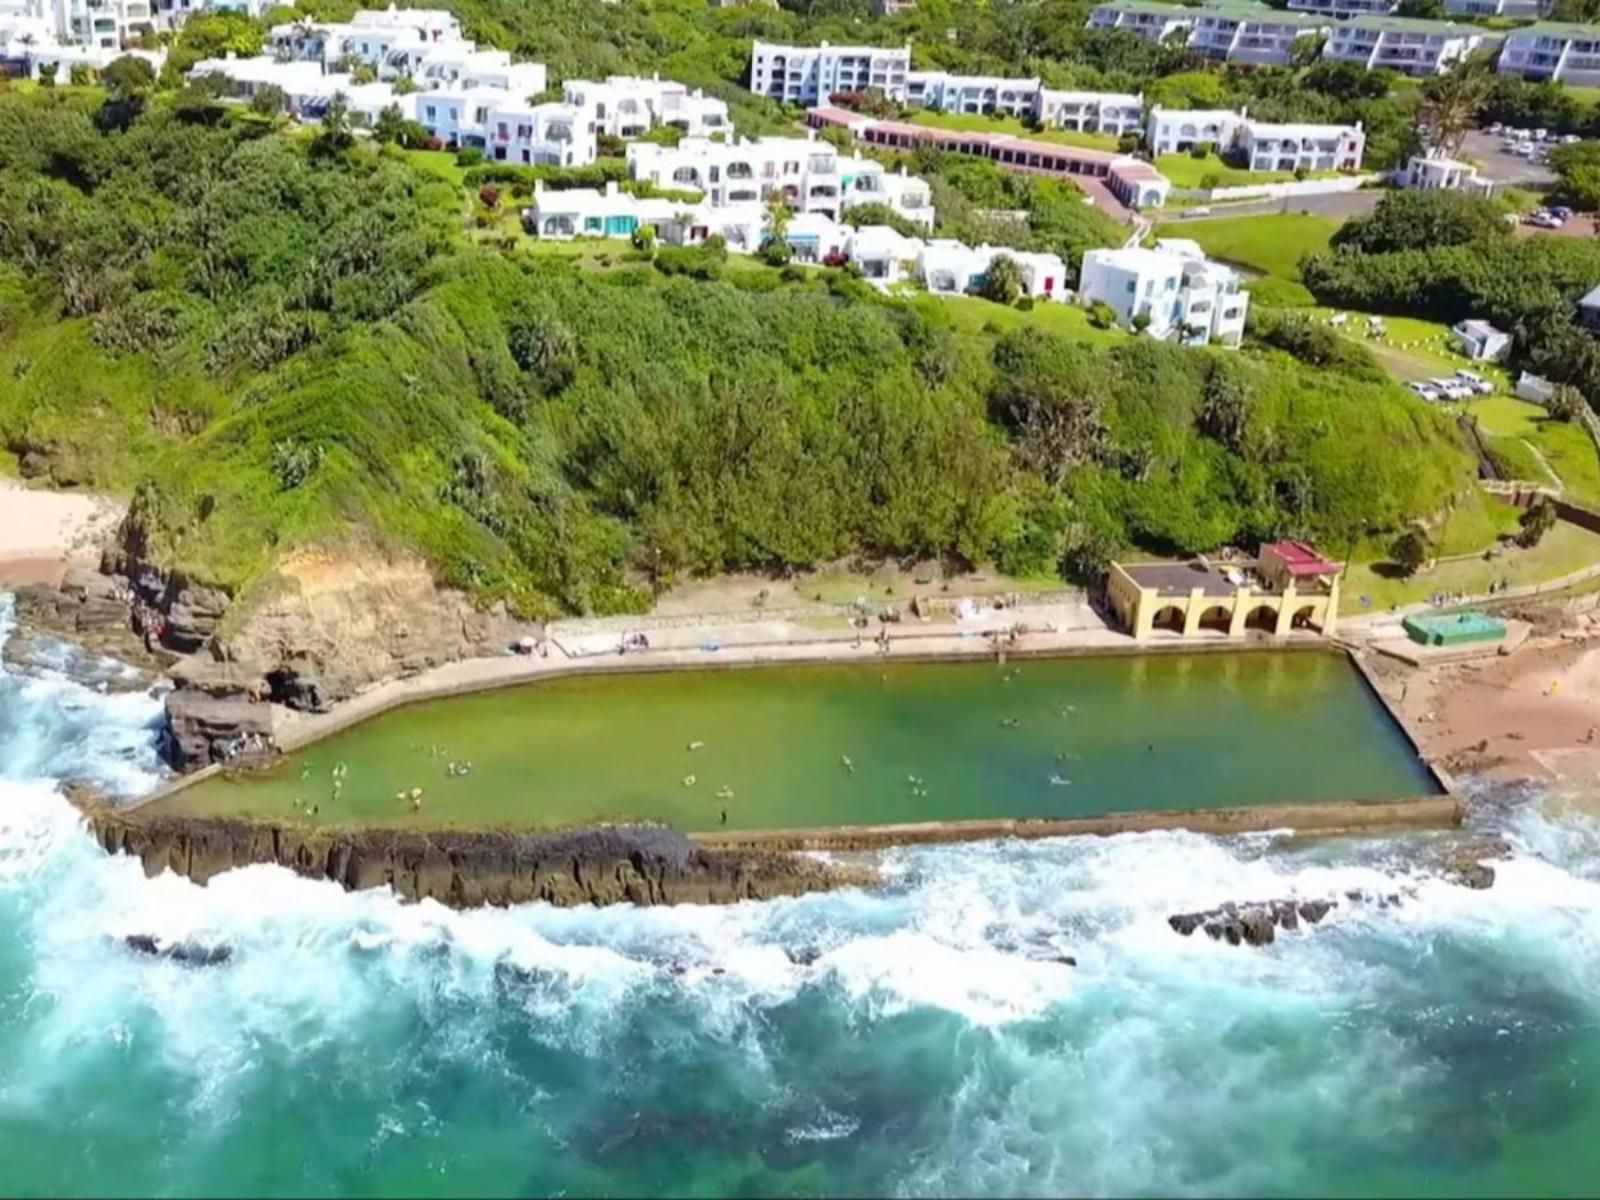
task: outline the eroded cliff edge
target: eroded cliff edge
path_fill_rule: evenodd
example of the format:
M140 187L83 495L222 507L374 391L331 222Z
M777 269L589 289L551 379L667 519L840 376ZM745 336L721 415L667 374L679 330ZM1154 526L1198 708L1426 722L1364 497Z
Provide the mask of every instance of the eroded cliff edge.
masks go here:
M141 815L90 806L84 812L94 837L109 852L137 856L151 877L168 868L202 885L223 871L255 864L277 864L308 878L335 881L350 891L390 885L405 900L431 898L454 908L546 901L555 905L721 903L792 896L877 883L876 873L867 866L832 864L785 852L701 848L677 831L649 825L606 826L540 833L320 829L233 820Z

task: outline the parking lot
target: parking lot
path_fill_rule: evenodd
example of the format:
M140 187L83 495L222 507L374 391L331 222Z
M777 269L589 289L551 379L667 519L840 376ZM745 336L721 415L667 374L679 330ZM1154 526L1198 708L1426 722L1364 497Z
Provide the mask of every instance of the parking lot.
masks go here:
M1495 183L1537 189L1547 186L1555 181L1555 175L1544 164L1510 153L1503 147L1504 135L1491 134L1485 131L1474 131L1467 134L1463 143L1462 155L1478 163L1481 175Z

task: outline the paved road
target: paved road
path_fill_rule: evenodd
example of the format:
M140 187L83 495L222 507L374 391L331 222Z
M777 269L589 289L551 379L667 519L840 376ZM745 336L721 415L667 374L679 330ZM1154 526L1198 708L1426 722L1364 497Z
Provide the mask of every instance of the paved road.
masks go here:
M1385 192L1377 189L1347 193L1211 205L1208 212L1197 216L1191 209L1175 209L1161 213L1161 221L1271 215L1282 213L1310 213L1342 220L1371 212Z

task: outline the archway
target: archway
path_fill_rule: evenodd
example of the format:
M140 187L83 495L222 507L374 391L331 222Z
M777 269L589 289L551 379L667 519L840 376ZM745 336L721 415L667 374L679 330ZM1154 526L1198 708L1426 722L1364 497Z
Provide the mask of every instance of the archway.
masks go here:
M1277 611L1274 607L1266 605L1259 605L1246 614L1245 629L1270 633L1275 633L1277 626Z
M1152 629L1166 630L1182 634L1185 622L1184 612L1179 606L1169 605L1160 609L1156 612L1152 621Z
M1199 624L1199 629L1226 634L1230 632L1231 624L1231 610L1224 606L1216 605L1208 608L1202 614Z
M1291 624L1293 629L1309 629L1314 628L1313 623L1317 606L1311 605L1305 605L1297 609L1293 615Z

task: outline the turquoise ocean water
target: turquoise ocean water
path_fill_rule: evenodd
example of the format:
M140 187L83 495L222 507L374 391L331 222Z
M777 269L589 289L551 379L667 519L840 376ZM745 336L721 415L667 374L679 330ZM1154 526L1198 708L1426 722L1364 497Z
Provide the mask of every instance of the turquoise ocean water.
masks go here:
M58 785L80 777L132 795L155 781L155 698L98 694L50 673L0 676L0 1193L218 1195L728 1195L921 1194L1570 1195L1593 1193L1600 1172L1600 828L1580 817L1551 820L1532 802L1495 808L1518 849L1490 892L1463 891L1417 874L1401 839L1297 846L1271 835L1225 841L1175 834L937 848L888 854L889 889L722 908L450 911L250 868L199 887L102 854L81 831ZM1320 927L1255 952L1172 934L1166 915L1231 899L1334 895L1356 888L1414 891L1399 909L1341 908ZM130 954L120 939L131 932L233 947L228 964L201 969Z

